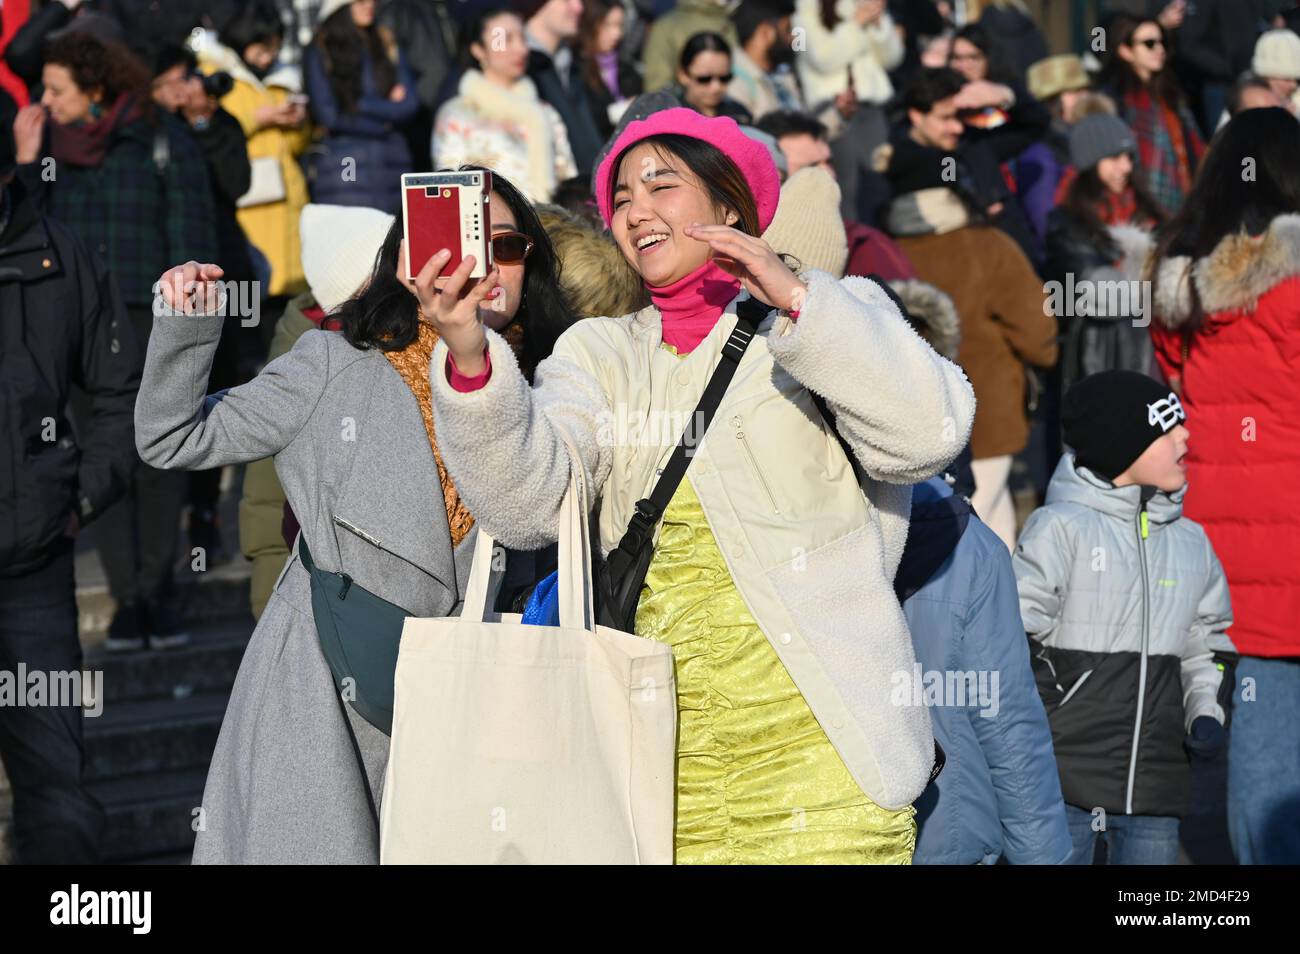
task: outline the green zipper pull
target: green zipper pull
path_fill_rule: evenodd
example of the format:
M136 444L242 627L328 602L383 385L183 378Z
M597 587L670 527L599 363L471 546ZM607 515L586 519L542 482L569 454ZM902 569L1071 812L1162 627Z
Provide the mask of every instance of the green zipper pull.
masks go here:
M1147 511L1145 509L1140 512L1140 535L1143 540L1147 539L1149 530L1148 517Z

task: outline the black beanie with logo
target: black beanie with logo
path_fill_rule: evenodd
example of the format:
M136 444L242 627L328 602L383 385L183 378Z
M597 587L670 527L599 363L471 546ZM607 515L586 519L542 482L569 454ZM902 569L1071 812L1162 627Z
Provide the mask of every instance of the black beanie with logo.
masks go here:
M1064 442L1075 451L1076 463L1111 481L1130 467L1154 441L1187 418L1181 403L1167 385L1147 375L1128 370L1110 370L1092 374L1075 383L1064 396L1061 412Z

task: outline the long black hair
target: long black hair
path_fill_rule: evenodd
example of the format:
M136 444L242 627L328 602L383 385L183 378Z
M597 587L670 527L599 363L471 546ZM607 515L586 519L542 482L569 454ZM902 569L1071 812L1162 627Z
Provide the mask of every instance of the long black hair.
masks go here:
M1163 69L1149 81L1149 91L1158 100L1176 110L1183 101L1183 97L1172 62L1172 53L1166 32L1156 19L1120 14L1110 20L1106 28L1107 41L1111 46L1098 79L1098 86L1114 90L1116 96L1122 99L1125 94L1143 88L1143 84L1132 66L1119 55L1119 46L1134 46L1133 36L1140 27L1148 23L1156 25L1165 44L1166 59Z
M284 39L284 25L275 6L267 0L252 0L235 11L220 27L218 33L220 41L234 51L241 59L247 47L256 44L268 44Z
M951 67L952 50L957 40L964 40L974 46L984 55L986 62L986 72L985 79L993 83L1010 84L1015 81L1015 73L1008 63L1003 48L981 23L968 23L954 34L947 64Z
M1099 176L1097 167L1093 166L1077 175L1072 181L1061 204L1082 226L1092 244L1105 247L1109 244L1107 225L1100 216L1100 210L1109 190ZM1135 165L1128 182L1135 195L1137 217L1142 228L1153 228L1164 221L1165 216L1159 205L1145 186L1139 170Z
M466 17L461 26L459 45L459 64L462 70L476 69L482 72L482 66L472 54L470 45L478 44L486 48L490 45L484 35L490 22L501 16L508 15L523 20L521 16L506 3L491 2L478 7Z
M341 113L353 113L362 95L362 75L365 62L369 60L378 96L387 97L397 81L396 58L396 45L389 31L375 23L363 30L353 23L349 7L342 7L318 26L313 42L320 52L332 94Z
M690 66L698 55L705 52L716 52L725 54L731 62L733 54L730 44L718 33L705 31L693 34L683 46L679 59L679 66L684 71L689 72Z
M1300 168L1295 159L1300 153L1300 125L1292 114L1279 106L1246 110L1235 116L1212 140L1191 190L1179 212L1159 231L1156 252L1152 257L1153 283L1159 279L1158 263L1170 256L1188 256L1194 261L1209 255L1224 237L1243 232L1253 236L1262 234L1277 215L1300 212ZM1195 329L1203 322L1204 316L1194 282L1189 282L1192 300L1192 312L1189 327Z
M538 363L550 355L558 338L576 318L560 286L560 265L551 242L532 205L512 183L493 172L492 191L506 203L516 219L516 229L535 243L525 263L523 294L514 321L524 332L518 357L522 371L530 380ZM398 278L398 249L404 233L400 217L394 224L376 256L374 268L366 285L341 307L338 315L345 340L358 349L402 350L416 339L418 332L418 302L410 290ZM479 166L464 165L458 171L491 171Z

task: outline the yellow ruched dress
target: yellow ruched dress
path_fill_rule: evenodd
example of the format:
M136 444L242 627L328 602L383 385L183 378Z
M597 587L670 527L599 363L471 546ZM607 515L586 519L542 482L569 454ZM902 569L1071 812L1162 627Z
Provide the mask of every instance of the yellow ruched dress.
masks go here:
M666 511L661 534L637 607L636 634L670 644L675 655L679 718L676 795L675 861L679 864L777 863L855 863L910 864L915 845L914 809L885 810L868 799L851 776L737 590L689 479L683 480Z

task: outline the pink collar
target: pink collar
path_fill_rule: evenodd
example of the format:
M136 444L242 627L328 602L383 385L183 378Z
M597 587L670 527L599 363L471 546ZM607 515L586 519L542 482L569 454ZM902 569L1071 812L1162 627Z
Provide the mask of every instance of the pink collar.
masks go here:
M682 355L690 353L713 328L726 307L738 294L741 286L739 282L710 260L693 272L666 287L647 286L652 298L662 317L663 341Z

